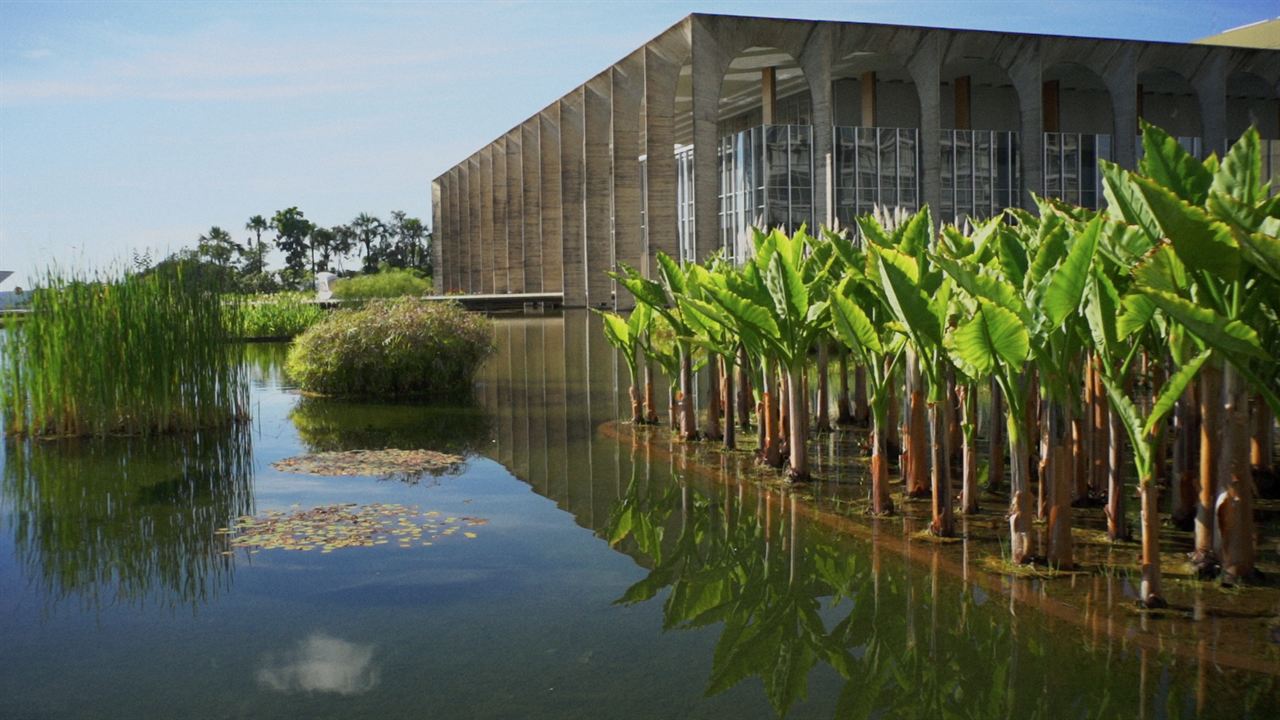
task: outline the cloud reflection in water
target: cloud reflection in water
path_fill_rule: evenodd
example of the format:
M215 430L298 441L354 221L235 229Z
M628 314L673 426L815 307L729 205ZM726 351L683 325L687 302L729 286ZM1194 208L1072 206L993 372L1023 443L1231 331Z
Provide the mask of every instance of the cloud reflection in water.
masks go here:
M316 632L299 642L295 648L279 654L269 653L265 655L257 674L258 684L280 692L325 692L343 695L363 694L377 685L379 679L377 669L373 665L374 645L353 643L333 637L321 632Z

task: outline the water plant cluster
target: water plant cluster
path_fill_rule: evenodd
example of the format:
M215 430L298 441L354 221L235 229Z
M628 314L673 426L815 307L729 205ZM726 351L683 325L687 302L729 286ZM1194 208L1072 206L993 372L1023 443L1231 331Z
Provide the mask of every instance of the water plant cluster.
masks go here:
M255 295L236 300L241 303L238 329L239 337L250 339L273 339L292 338L323 318L326 310L314 302L310 294L302 292L281 292L268 295Z
M0 342L3 396L2 407L6 434L35 436L148 435L227 427L247 419L247 380L233 338L239 334L239 303L224 301L213 287L180 264L162 271L116 277L49 270L32 293L28 320L10 324Z
M472 378L493 347L492 326L487 318L467 313L457 302L430 303L409 299L371 301L358 309L336 311L297 338L290 350L286 365L287 372L306 391L328 395L391 398L465 399L470 396Z
M1201 572L1237 580L1257 573L1251 464L1270 468L1275 411L1280 410L1280 201L1262 181L1258 134L1251 129L1220 159L1197 160L1164 132L1149 125L1142 128L1145 153L1139 172L1103 164L1107 208L1100 213L1038 197L1038 215L1018 209L976 225L936 229L930 213L860 218L857 235L824 229L817 234L755 231L752 254L737 266L719 259L682 265L660 254L654 279L628 267L612 275L638 302L630 318L605 315L606 335L623 352L632 374L632 420L656 422L649 365L660 365L672 382L672 420L684 440L711 438L735 447L734 420L745 430L754 411L761 461L806 481L812 415L818 431L830 429L828 363L832 352L839 358L839 421L865 416L871 427L871 510L878 515L894 512L887 471L896 448L906 496L932 498L932 533L943 537L956 534L952 462L959 457L962 511L978 510L978 401L988 391L992 398L986 459L992 488L1002 486L1009 457L1009 546L1012 561L1072 566L1071 506L1104 500L1110 539L1126 538L1126 467L1136 472L1141 499L1142 603L1161 606L1158 484L1170 482L1175 494L1174 520L1195 526L1195 560ZM711 378L702 433L693 402L695 369L705 363ZM1035 548L1031 522L1038 515L1049 523L1043 549ZM640 365L646 367L644 405L636 385ZM849 391L849 364L855 365L854 392ZM816 363L817 393L808 385Z
M433 288L432 280L416 270L385 268L376 273L360 275L339 279L334 285L334 296L342 300L365 300L379 298L391 298L411 296L421 296L430 294Z

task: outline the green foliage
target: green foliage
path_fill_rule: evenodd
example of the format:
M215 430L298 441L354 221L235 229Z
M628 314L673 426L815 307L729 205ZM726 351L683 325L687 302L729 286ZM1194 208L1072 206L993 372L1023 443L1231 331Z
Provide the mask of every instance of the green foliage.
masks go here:
M236 347L228 341L239 331L239 303L223 301L204 276L189 273L181 263L146 274L129 274L119 278L48 272L32 295L31 314L25 323L11 325L0 343L3 372L3 409L6 432L42 436L71 436L127 434L147 435L228 426L247 418L247 383Z
M310 294L301 292L284 292L269 295L249 296L242 301L241 321L237 336L247 339L269 339L292 338L324 318L325 309L310 300Z
M290 350L285 369L303 390L327 395L394 398L419 398L461 400L469 398L472 380L482 361L492 352L492 323L482 316L465 312L459 304L402 299L389 301L375 300L358 309L336 311L298 337Z
M409 296L421 296L430 294L433 288L432 281L416 271L410 270L384 268L375 274L355 276L338 280L334 288L334 297L345 300L365 300L377 298L395 298Z

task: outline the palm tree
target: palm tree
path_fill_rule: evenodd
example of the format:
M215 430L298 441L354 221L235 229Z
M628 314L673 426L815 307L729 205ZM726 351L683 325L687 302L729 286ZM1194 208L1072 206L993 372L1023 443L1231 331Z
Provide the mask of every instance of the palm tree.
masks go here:
M254 251L247 259L244 268L244 273L251 276L265 273L265 247L262 241L262 233L270 228L268 220L261 215L253 215L246 224L245 229L255 234Z
M350 225L355 234L357 241L364 247L363 266L363 271L367 273L377 272L379 253L374 252L374 243L379 243L386 233L386 226L375 216L362 212L354 219Z

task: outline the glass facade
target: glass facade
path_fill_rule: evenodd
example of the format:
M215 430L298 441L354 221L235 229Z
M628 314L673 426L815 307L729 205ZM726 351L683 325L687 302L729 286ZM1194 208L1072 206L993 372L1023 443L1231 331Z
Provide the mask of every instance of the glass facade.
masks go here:
M918 210L920 193L919 152L919 131L913 128L867 127L842 127L834 127L833 147L835 182L836 217L842 227L856 230L856 217L868 214L878 205L901 207L910 211Z
M947 129L941 131L941 193L939 219L945 222L959 222L968 217L979 219L993 217L1005 208L1018 205L1020 176L1019 165L1018 134L1012 131L964 130Z
M677 178L677 224L680 258L684 261L696 261L694 213L695 192L694 177L694 147L689 145L675 147Z
M723 136L718 147L720 241L727 259L738 260L749 248L751 226L782 227L790 232L805 224L813 228L813 208L814 166L812 148L812 127L807 125L764 125Z
M1105 134L1092 135L1087 134L1045 132L1043 147L1043 186L1040 194L1092 209L1096 209L1105 204L1098 160L1113 160L1111 135Z

